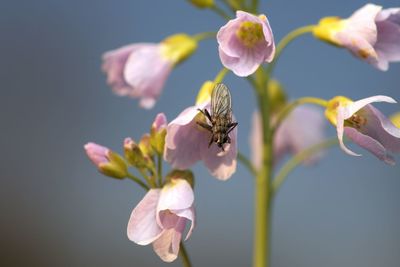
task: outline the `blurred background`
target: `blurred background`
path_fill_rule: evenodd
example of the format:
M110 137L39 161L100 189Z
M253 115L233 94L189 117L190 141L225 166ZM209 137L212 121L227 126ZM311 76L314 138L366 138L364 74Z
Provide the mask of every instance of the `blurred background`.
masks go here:
M14 1L4 0L0 9L0 70L1 174L0 197L0 266L167 266L155 254L150 246L144 247L132 243L126 236L126 226L132 209L144 195L144 191L129 180L119 181L100 175L84 153L83 145L91 140L121 153L123 139L128 136L138 139L148 130L156 114L164 111L170 121L186 107L193 104L197 91L205 79L212 79L221 68L215 40L202 41L197 53L173 71L156 106L148 111L139 108L136 100L115 96L106 84L106 78L100 69L102 53L133 42L157 42L176 32L194 33L218 30L225 22L213 12L195 9L185 1L148 1L140 0L88 1L69 0ZM358 152L364 152L362 157L349 157L337 148L329 150L322 161L314 167L300 167L289 177L276 198L273 212L272 267L311 266L394 267L400 265L400 167L386 165L358 147L351 146ZM212 177L200 162L195 165L197 226L191 238L186 244L194 266L250 266L252 258L253 179L241 164L230 180L222 182ZM354 58L346 51L332 47L307 35L290 45L279 61L275 74L285 87L290 98L310 95L325 98L341 94L356 99L378 94L389 95L400 101L400 64L391 64L388 72L381 72ZM261 11L267 15L277 41L294 28L315 23L323 16L334 15L346 17L367 2L356 0L320 1L314 0L292 1L261 1ZM224 82L231 88L235 114L239 123L239 149L249 156L248 138L251 116L257 104L247 81L229 74ZM400 109L400 105L377 104L388 116ZM398 0L375 1L385 7L399 6ZM327 124L328 135L335 136L334 128ZM182 266L178 260L169 266Z

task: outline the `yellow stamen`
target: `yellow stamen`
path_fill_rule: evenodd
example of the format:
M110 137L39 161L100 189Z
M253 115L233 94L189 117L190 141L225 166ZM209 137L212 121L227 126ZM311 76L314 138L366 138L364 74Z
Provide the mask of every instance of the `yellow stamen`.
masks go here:
M247 47L251 48L264 39L263 29L261 24L249 21L245 21L244 23L243 21L236 33L237 38Z

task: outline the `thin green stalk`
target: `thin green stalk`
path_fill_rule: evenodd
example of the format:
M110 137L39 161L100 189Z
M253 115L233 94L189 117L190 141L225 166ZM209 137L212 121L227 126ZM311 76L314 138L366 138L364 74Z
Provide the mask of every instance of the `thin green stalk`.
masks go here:
M222 17L227 20L230 20L231 18L225 11L218 6L216 5L213 6L209 8L214 11L216 13Z
M214 83L221 83L225 77L226 75L229 71L228 69L224 67L225 68L222 68L218 74L216 76L214 80Z
M257 13L258 7L258 0L252 0L251 3L251 11L255 14Z
M215 38L216 36L216 32L203 32L201 33L200 33L192 35L192 38L196 40L197 41L201 41L207 39Z
M324 141L313 146L298 153L289 160L281 169L276 176L272 183L272 195L275 195L282 185L286 179L289 174L300 164L305 160L311 156L323 150L331 147L339 143L336 137Z
M128 173L127 177L129 178L135 182L140 186L147 191L151 188L147 187L149 186L147 185L139 178L130 173Z
M237 158L249 171L253 176L256 176L257 174L257 172L255 168L248 158L241 153L242 152L238 152L237 157Z
M268 66L266 70L267 77L268 76L270 76L274 68L276 63L285 47L291 42L302 35L312 32L315 26L316 25L307 25L309 26L304 26L296 29L288 33L279 43L276 48L276 51L274 59Z
M296 99L287 105L286 105L284 109L278 114L276 119L274 123L272 131L274 132L279 126L282 122L297 106L305 104L312 104L321 106L325 108L326 108L328 101L325 100L320 98L312 97L304 97Z
M181 241L180 246L180 248L179 253L182 261L182 265L185 267L190 267L192 266L187 252L185 247Z
M149 177L146 173L147 172L143 169L140 169L138 168L139 173L143 176L149 185L153 188L157 187L156 186L155 178L154 180L153 177Z
M263 139L262 152L262 165L256 177L255 188L255 198L254 243L253 266L256 267L268 267L270 262L270 226L271 204L271 187L272 165L272 133L270 127L270 109L268 93L264 90L269 78L264 76L264 78L257 88L258 97L257 97L262 120Z
M158 154L157 157L157 170L158 184L161 188L162 186L162 181L163 183L162 178L163 178L162 175L162 154Z

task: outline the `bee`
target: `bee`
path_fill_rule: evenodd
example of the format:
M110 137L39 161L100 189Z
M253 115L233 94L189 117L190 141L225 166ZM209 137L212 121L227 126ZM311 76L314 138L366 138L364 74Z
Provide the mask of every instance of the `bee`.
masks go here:
M230 92L227 86L221 83L215 85L212 91L211 96L211 115L207 109L201 110L200 108L199 111L208 119L209 123L197 122L198 125L207 130L211 133L211 137L208 146L209 148L214 141L224 152L224 147L223 147L225 143L231 143L231 138L230 140L229 134L238 124L238 122L233 122L232 119L231 96Z

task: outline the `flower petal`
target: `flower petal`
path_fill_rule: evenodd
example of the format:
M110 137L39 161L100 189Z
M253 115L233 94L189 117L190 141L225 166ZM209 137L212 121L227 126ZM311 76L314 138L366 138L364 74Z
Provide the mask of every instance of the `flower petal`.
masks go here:
M164 230L162 234L158 239L153 242L153 248L155 252L162 260L166 262L170 262L174 261L177 257L179 252L179 246L181 239L182 233L173 228L170 229L166 230Z
M350 155L355 156L361 156L361 154L358 154L352 151L346 147L343 141L344 128L345 112L346 112L345 108L341 107L338 107L337 114L337 126L336 124L337 130L337 134L340 146L343 151Z
M344 120L349 118L359 110L365 106L371 103L375 102L379 102L398 103L392 98L387 96L377 95L379 96L374 96L366 98L356 101L349 105L345 107L343 115Z
M132 241L140 245L146 245L154 241L161 235L162 231L161 227L157 224L156 215L156 210L160 194L160 189L150 189L144 197L133 210L130 217L128 224L127 231L128 238Z
M190 185L186 180L182 179L172 179L172 181L168 183L161 189L158 206L157 207L157 212L164 210L177 210L186 209L191 207L194 201L194 194L192 189Z
M185 218L191 221L191 225L189 230L187 234L186 233L185 241L190 237L194 228L196 223L195 220L195 210L193 206L191 208L182 210L173 210L172 212L176 214L177 216Z
M227 180L236 171L237 161L236 159L237 155L237 127L230 133L231 142L232 143L224 146L225 152L222 152L221 149L217 145L213 144L208 148L208 142L209 138L197 141L200 143L201 141L200 148L201 158L208 169L212 175L218 179L223 180Z
M373 154L381 160L390 165L394 165L395 163L393 157L387 154L387 151L384 146L374 139L369 136L363 134L358 131L354 128L348 127L344 127L344 131L347 137L355 143L360 146L367 150Z

